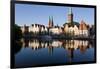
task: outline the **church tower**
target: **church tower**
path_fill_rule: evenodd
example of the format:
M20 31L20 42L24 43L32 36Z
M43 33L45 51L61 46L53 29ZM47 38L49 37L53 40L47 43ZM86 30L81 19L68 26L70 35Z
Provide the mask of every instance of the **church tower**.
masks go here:
M53 23L53 18L52 16L52 21L49 15L49 20L48 27L50 28L54 26Z
M73 17L72 8L69 8L68 17L68 23L73 23Z
M53 15L52 18L52 28L54 26L53 19Z

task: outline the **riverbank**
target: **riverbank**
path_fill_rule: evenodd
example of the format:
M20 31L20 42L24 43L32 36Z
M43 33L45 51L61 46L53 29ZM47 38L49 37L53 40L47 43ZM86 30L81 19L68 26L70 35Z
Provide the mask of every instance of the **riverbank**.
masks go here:
M44 35L40 36L25 36L22 38L29 39L33 39L46 40L60 39L59 40L61 39L66 40L95 40L95 38L91 37L73 37L63 36L59 36L55 35L57 36L52 35L54 36L48 35Z

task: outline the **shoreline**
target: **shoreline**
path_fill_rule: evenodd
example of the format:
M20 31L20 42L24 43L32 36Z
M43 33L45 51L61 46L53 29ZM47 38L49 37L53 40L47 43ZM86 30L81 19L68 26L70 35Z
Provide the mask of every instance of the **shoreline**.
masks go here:
M53 39L57 40L55 39L62 40L95 40L95 38L85 37L71 37L61 36L63 37L59 36L52 36L44 35L46 36L42 35L44 36L25 36L21 38L28 39L33 39L46 40L55 40Z

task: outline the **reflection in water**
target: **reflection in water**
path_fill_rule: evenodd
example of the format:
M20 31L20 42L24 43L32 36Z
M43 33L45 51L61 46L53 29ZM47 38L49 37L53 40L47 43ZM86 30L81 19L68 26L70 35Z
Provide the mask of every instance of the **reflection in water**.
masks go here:
M85 52L86 48L87 50L89 46L90 48L90 46L88 42L89 41L86 41L82 40L84 41L74 40L69 40L71 41L66 40L66 42L64 44L64 48L68 50L73 49L73 50L80 49L81 52Z
M16 67L23 67L39 65L48 64L64 63L82 62L87 61L94 61L94 44L93 42L95 41L90 42L86 40L60 40L44 41L40 41L36 39L29 40L21 39L22 45L23 46L19 46L23 48L21 52L19 50L19 53L15 55L16 57L15 56L16 60L15 58L16 63ZM25 61L24 59L24 64L21 64L20 61L17 60L21 60L24 56ZM25 56L26 54L26 58ZM26 64L25 62L26 60ZM39 56L40 55L42 56Z
M15 47L14 52L16 54L20 51L22 47L22 43L20 41L16 41L14 44Z
M93 47L90 43L89 45L89 41L85 40L67 40L63 41L55 40L51 42L49 41L45 42L47 41L43 42L45 41L40 41L36 39L34 40L29 40L31 41L27 40L22 40L22 46L25 47L29 47L33 49L34 50L38 50L42 48L49 48L47 49L52 48L60 48L60 47L65 49L68 50L73 50L80 49L80 52L83 53L87 50L86 49Z
M76 40L67 40L65 41L63 47L64 45L64 50L65 48L68 52L68 57L70 62L72 62L72 60L74 57L74 50L78 50L79 48L80 52L81 53L85 53L87 49L91 47L89 44L89 42L85 40L80 40L82 41Z

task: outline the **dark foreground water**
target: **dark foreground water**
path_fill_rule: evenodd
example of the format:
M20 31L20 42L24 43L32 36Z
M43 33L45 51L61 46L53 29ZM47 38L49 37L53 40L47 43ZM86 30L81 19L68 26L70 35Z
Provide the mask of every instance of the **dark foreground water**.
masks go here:
M21 39L21 41L20 42L16 42L15 47L16 48L15 51L15 67L26 67L42 65L61 64L69 64L74 63L95 61L94 59L96 58L94 58L95 54L94 56L95 50L94 52L95 48L95 45L93 39L92 41L82 40L60 40L44 41L40 41L36 39L29 40Z

